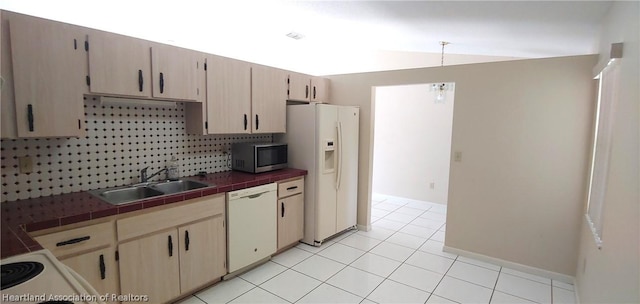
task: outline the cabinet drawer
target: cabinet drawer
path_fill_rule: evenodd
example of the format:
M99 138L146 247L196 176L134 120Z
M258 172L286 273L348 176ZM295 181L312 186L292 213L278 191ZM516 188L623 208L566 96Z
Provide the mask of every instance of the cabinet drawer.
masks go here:
M186 204L178 206L118 220L117 222L118 240L120 242L166 229L172 228L201 219L225 213L225 198L223 194L218 195L210 196L189 200L185 202Z
M35 240L45 248L51 251L58 258L69 255L109 245L115 242L114 221L78 228L63 231L35 237Z
M304 189L304 178L300 178L298 179L280 183L278 185L278 198L280 198L290 196L295 194L302 193Z

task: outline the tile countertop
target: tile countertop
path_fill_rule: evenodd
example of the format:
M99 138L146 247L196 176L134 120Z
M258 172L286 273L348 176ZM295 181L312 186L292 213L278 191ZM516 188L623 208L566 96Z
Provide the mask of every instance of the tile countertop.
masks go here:
M27 232L35 231L134 211L196 198L270 183L307 174L306 170L288 168L270 172L255 174L231 171L209 174L203 177L195 176L185 178L217 185L214 187L200 188L177 194L167 195L151 198L117 206L105 202L87 192L80 192L1 203L1 258L43 249L38 243L29 236Z

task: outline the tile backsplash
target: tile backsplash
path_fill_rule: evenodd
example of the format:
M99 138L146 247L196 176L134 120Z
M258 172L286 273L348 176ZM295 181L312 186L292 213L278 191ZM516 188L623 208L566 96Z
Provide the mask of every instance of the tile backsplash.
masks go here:
M186 135L184 103L180 103L174 108L141 105L113 106L101 105L99 101L89 97L85 99L86 138L16 139L3 139L0 144L1 168L1 202L125 185L138 182L140 169L148 166L150 174L165 167L165 163L174 155L179 159L181 176L192 176L203 170L210 173L230 170L230 144L237 142L272 142L272 134L202 135ZM19 171L19 157L30 157L33 165L31 173L23 174Z

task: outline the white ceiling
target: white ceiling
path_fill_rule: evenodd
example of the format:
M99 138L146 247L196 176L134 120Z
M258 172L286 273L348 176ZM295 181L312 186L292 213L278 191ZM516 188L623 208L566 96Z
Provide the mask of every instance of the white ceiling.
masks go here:
M531 58L553 57L596 53L601 20L611 5L608 1L389 1L287 1L265 0L261 1L151 0L114 0L106 1L84 0L0 0L0 7L4 9L190 48L258 63L319 75L414 67L434 66L440 64L440 41L451 42L445 48L445 64L453 64ZM296 40L284 36L292 31L304 34L304 39ZM459 54L448 58L446 54Z

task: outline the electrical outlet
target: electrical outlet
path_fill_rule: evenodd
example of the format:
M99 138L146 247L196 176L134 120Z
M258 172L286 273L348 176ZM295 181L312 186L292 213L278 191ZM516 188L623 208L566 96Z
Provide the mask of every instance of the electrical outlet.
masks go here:
M18 157L19 167L19 169L20 173L25 174L31 173L33 171L33 167L32 158L29 156L21 156L23 157Z
M434 189L435 187L435 183L433 182L431 182L429 186L431 188L429 189Z
M454 154L454 161L457 162L461 162L462 160L462 152L460 151L455 151Z

